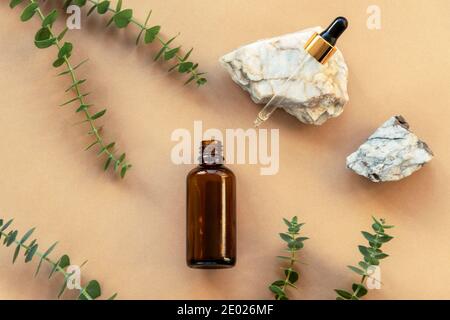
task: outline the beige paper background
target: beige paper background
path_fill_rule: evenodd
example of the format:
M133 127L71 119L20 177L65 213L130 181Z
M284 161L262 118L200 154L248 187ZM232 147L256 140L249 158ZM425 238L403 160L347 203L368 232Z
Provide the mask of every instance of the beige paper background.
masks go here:
M104 29L106 20L96 15L84 21L82 30L69 32L68 37L75 45L74 62L89 57L90 61L78 74L88 79L86 90L92 92L90 99L99 108L107 106L108 112L104 119L107 139L115 139L120 149L126 151L134 166L126 180L121 181L103 172L94 152L82 151L89 142L85 127L73 124L83 119L74 113L74 107L56 107L71 95L63 93L70 80L56 77L52 65L55 49L37 50L32 43L39 24L36 18L26 23L19 22L20 9L10 10L5 0L0 7L2 26L0 33L0 86L2 94L0 124L0 211L3 218L15 217L15 227L23 232L35 225L42 246L49 246L55 239L60 242L55 254L69 253L74 263L90 260L83 273L84 280L95 278L101 282L105 296L117 291L121 299L271 299L266 286L278 277L280 264L275 258L283 248L277 234L285 228L280 218L296 215L307 224L302 231L310 238L301 254L299 290L289 293L294 299L334 299L333 288L347 288L358 278L345 267L360 260L357 245L364 242L359 230L369 229L372 215L382 216L398 227L391 232L397 238L384 247L391 256L382 263L383 290L370 292L370 299L413 299L450 298L450 196L449 148L450 84L449 1L351 0L322 1L280 0L162 1L126 0L124 6L133 8L136 16L143 20L148 10L153 9L152 23L161 24L167 36L183 31L176 43L195 48L192 56L208 74L209 84L201 89L183 86L184 77L166 74L168 64L153 63L150 56L158 46L134 48L136 29L131 26L127 30ZM259 176L259 166L231 166L238 179L238 211L239 261L235 269L216 271L191 270L185 266L185 176L192 166L175 166L170 162L171 132L177 128L193 129L193 120L202 120L205 128L249 128L259 109L231 80L217 62L220 56L243 44L317 25L326 25L337 15L347 15L351 26L339 43L350 69L349 92L351 100L342 116L319 127L305 126L280 110L265 127L280 129L280 173L275 176ZM356 148L385 120L396 114L405 115L415 133L431 146L437 157L421 171L398 183L373 184L345 169L345 157ZM59 288L60 278L48 282L45 272L33 279L34 263L25 265L22 261L11 264L13 248L0 248L0 299L54 299ZM366 10L369 4L378 4L382 11L382 30L372 32L366 28Z

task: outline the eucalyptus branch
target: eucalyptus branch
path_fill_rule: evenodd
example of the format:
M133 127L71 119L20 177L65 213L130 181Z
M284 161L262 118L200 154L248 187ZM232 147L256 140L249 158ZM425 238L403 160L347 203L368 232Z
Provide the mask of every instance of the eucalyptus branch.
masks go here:
M335 291L338 295L336 299L339 300L359 300L369 292L366 287L366 283L372 272L374 267L379 266L380 260L389 256L381 250L382 245L393 239L393 237L385 233L385 229L389 229L395 226L386 225L384 218L379 220L372 216L373 221L372 228L375 234L372 234L368 232L362 231L362 234L369 243L369 247L363 246L362 245L358 247L360 252L363 256L363 260L358 263L358 267L352 266L347 267L361 277L361 282L352 284L352 292L336 289Z
M13 230L7 231L13 221L12 219L3 224L3 219L0 219L0 240L3 236L3 245L7 247L14 245L16 246L13 257L12 263L15 263L19 255L21 249L24 249L25 263L31 262L34 257L39 257L39 262L35 273L35 277L39 274L42 264L46 263L50 265L51 271L48 278L50 279L54 273L60 273L64 278L64 282L59 292L58 297L59 299L63 294L67 286L67 283L73 273L69 273L65 270L70 266L70 257L66 254L61 256L56 262L52 259L50 257L51 252L55 249L57 242L54 243L43 253L37 250L39 246L36 239L33 240L27 243L35 230L35 228L29 229L19 241L18 230ZM87 285L78 289L79 292L78 297L79 300L94 300L101 295L101 288L99 282L96 280L90 280ZM109 299L113 299L117 296L115 294ZM80 268L86 264L85 261L80 267Z
M309 238L303 237L298 237L300 229L304 224L303 223L299 224L298 219L295 215L291 221L283 219L285 223L288 227L288 232L279 234L282 240L283 240L287 243L287 247L286 251L290 254L287 256L278 256L277 258L288 261L288 266L283 268L285 277L281 280L277 280L270 285L269 288L270 291L275 294L275 300L288 300L286 290L288 286L291 287L296 288L295 284L299 278L299 274L294 268L297 261L296 256L297 251L298 251L304 247L304 241Z
M133 17L133 9L122 9L122 0L118 0L114 9L110 1L104 0L60 0L64 2L64 7L73 4L82 7L89 3L93 5L88 12L88 16L95 11L100 15L104 15L108 12L112 14L107 26L113 23L118 28L125 28L131 23L140 29L136 42L137 46L140 42L144 34L143 41L146 45L152 43L156 40L161 47L159 51L154 58L155 61L162 59L166 61L172 60L176 63L169 69L169 72L176 70L182 74L189 74L190 76L185 84L195 81L198 86L204 85L208 80L204 77L205 73L198 71L198 64L188 60L193 50L193 48L188 51L185 55L180 55L181 46L173 47L171 45L178 35L166 40L160 35L161 26L155 25L150 27L148 24L152 11L150 11L144 23L140 22Z
M81 85L86 82L86 79L78 79L74 71L86 62L85 60L74 67L71 63L70 59L73 49L73 44L69 42L61 43L67 31L67 27L57 36L53 33L52 26L57 18L57 13L55 9L46 16L42 12L36 0L26 0L28 4L21 14L21 20L25 22L29 20L37 13L42 23L41 27L35 35L35 43L36 47L42 49L54 46L58 49L57 58L52 65L56 68L64 65L68 68L57 76L68 75L72 82L65 92L73 91L76 96L60 106L68 105L75 102L79 105L75 112L82 112L86 119L82 122L88 122L90 129L89 133L95 140L85 149L87 150L97 145L99 149L98 155L106 154L106 161L104 167L105 172L111 164L115 171L119 171L122 178L131 167L125 160L126 155L123 152L118 158L114 150L115 142L109 143L105 142L101 134L102 128L96 126L96 120L100 118L106 113L106 109L93 114L89 110L93 105L86 103L86 97L90 94L82 92ZM10 7L13 8L25 1L23 0L10 0Z

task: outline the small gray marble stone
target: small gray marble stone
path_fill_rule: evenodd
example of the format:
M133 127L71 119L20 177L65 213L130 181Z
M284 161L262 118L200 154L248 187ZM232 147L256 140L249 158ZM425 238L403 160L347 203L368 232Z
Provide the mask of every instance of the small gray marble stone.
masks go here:
M433 153L426 143L422 141L414 134L409 129L409 125L402 116L396 116L391 118L375 131L373 135L352 154L347 159L347 167L351 169L358 174L363 176L374 182L396 181L405 178L421 168L433 158Z
M243 89L248 92L255 103L265 104L276 94L281 95L276 100L276 105L296 117L302 122L307 124L320 125L331 118L338 117L344 111L344 106L349 100L347 89L348 75L348 68L344 60L342 53L338 50L328 62L323 65L314 60L304 49L304 45L314 32L321 32L324 28L316 27L298 32L256 42L241 47L223 56L220 61L229 73L234 81ZM287 92L283 92L284 85L291 75L297 70L300 63L307 57L310 58L298 75L291 80L292 84Z

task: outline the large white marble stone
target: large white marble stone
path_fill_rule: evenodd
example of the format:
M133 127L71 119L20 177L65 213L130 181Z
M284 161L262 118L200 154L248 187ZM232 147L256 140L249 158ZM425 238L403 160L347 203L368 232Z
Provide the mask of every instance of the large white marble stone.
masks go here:
M298 32L256 42L239 48L223 56L220 60L221 64L227 69L232 78L240 87L249 92L252 99L255 103L264 104L276 93L280 93L286 80L291 76L306 57L310 58L301 71L294 79L288 91L281 95L283 99L276 98L277 105L296 117L302 122L308 124L321 125L329 119L339 116L344 111L344 106L349 100L347 89L348 75L348 68L339 49L335 54L325 65L321 65L303 49L304 45L314 32L320 32L324 28L316 27Z
M414 134L409 130L409 126L405 119L401 116L397 116L391 118L375 131L373 135L369 137L367 141L359 147L359 149L347 158L347 167L374 182L395 181L405 178L421 168L433 158L433 153L426 143L422 141Z

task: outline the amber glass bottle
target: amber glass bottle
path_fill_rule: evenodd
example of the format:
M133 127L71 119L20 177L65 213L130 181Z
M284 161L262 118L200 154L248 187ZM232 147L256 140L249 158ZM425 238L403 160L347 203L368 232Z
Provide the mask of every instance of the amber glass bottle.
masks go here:
M187 263L190 268L207 268L212 269L233 267L236 262L236 181L233 172L223 165L223 160L222 144L215 140L202 141L199 166L192 170L187 177Z

